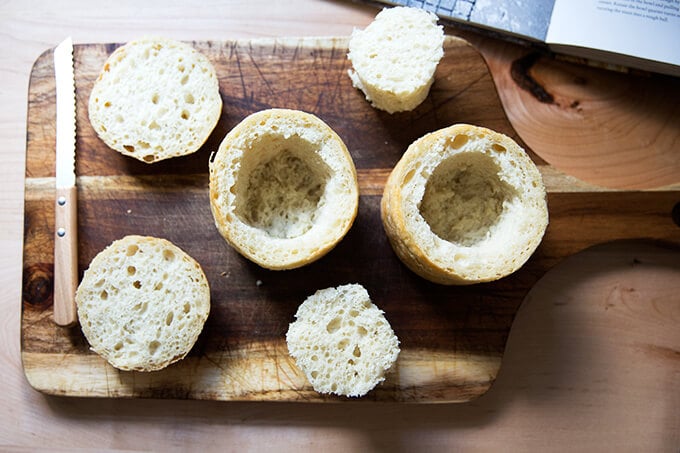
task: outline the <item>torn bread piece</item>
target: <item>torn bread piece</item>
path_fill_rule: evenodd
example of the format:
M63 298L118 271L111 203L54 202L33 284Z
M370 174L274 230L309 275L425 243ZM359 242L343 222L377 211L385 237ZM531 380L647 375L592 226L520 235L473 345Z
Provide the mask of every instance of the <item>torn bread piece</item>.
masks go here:
M354 86L362 91L374 107L391 113L413 110L425 100L433 83L436 69L444 53L443 49L444 35L442 27L437 24L437 16L422 9L409 7L394 7L385 9L378 13L374 21L363 30L355 29L350 37L348 57L352 65L349 74Z
M296 320L290 324L286 337L289 352L312 385L315 391L353 397L363 396L384 380L386 372L394 365L400 352L398 339L381 310L371 302L368 292L360 284L349 284L332 288L319 290L300 305L295 316Z

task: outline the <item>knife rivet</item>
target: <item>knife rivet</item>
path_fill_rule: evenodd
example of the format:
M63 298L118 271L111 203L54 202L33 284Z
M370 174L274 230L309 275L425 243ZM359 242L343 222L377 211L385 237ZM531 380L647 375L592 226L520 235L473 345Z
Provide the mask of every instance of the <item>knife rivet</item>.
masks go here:
M66 203L66 198L64 196L60 196L57 201L58 205L60 206L64 206Z
M60 237L64 237L66 233L66 230L62 227L57 230L57 235Z

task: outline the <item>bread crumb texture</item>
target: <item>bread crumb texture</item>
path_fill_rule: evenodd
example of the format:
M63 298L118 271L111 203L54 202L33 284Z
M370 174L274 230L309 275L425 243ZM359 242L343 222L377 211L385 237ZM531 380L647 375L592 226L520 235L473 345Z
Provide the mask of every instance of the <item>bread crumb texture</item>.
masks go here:
M343 286L319 290L300 305L295 316L296 320L290 325L286 336L289 352L312 385L315 391L353 397L363 396L384 380L386 373L396 361L400 351L398 339L381 310L371 302L368 292L360 284L349 284Z
M91 262L76 292L77 311L81 328L93 351L100 355L116 368L123 370L150 371L159 370L185 357L196 341L208 316L210 308L210 292L208 282L199 264L182 250L165 239L139 236L127 236L114 242L98 254Z
M343 142L331 128L314 115L294 110L271 109L252 114L227 134L210 165L210 194L211 208L217 228L228 243L253 262L270 269L287 269L301 266L320 258L337 244L351 227L358 209L358 183L353 161Z
M112 149L147 163L151 163L169 158L193 153L203 145L216 125L221 113L222 104L216 72L209 59L188 44L162 38L143 38L126 44L116 49L106 61L94 85L89 99L88 112L90 121L97 134Z
M433 81L436 69L443 55L444 34L442 27L437 25L437 16L421 9L408 7L394 7L385 9L378 13L374 21L363 30L355 29L350 37L348 57L352 64L349 74L354 86L362 91L374 107L392 113L411 110L421 104L428 94Z
M539 170L522 148L509 137L485 128L460 124L428 134L412 144L395 167L386 184L381 205L381 213L385 230L395 251L405 264L422 276L437 283L452 284L468 284L499 279L519 269L529 258L541 241L548 224L548 212L545 189Z

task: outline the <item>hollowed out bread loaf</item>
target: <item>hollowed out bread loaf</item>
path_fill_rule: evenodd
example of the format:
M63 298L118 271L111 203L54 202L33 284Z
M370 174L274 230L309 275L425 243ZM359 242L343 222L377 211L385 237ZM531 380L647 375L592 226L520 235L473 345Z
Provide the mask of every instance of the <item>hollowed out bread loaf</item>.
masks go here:
M289 353L317 392L355 397L364 395L385 379L385 375L395 362L400 351L398 340L382 311L371 302L368 292L359 283L320 290L305 300L299 307L295 316L296 320L290 324L286 337Z
M314 115L295 110L271 109L251 114L227 134L210 164L210 203L216 226L226 241L245 257L265 268L277 270L300 267L322 257L341 240L353 224L358 208L358 187L356 171L351 157L343 141L328 125Z
M495 280L513 273L525 263L540 243L548 224L548 213L545 188L539 170L520 146L507 136L482 127L459 124L423 136L409 147L391 173L386 184L381 205L381 215L385 230L395 252L408 267L424 278L440 284L468 284Z
M196 341L208 316L210 308L210 292L208 282L199 264L182 250L165 239L132 235L115 241L96 256L90 264L76 292L77 313L82 330L93 351L100 355L116 368L123 370L152 371L161 369L184 358Z
M374 107L391 113L411 110L421 104L428 94L434 79L435 71L443 55L444 34L441 26L437 26L437 16L421 9L406 7L394 7L385 9L378 13L374 21L363 30L355 29L350 37L348 57L352 65L349 74L354 86L362 91Z
M150 163L195 152L202 146L216 125L221 113L222 105L216 72L209 59L188 44L162 38L145 38L130 42L116 49L106 61L93 87L89 100L89 119L98 136L111 148L125 155Z

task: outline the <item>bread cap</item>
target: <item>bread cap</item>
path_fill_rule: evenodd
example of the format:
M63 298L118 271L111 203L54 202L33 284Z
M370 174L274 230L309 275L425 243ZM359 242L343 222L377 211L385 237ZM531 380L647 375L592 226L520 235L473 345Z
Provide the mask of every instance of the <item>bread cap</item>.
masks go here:
M115 241L94 257L76 291L77 313L82 330L93 351L100 355L116 368L123 370L150 371L159 370L185 357L196 341L208 316L210 308L210 292L208 282L199 264L177 246L164 239L131 235Z
M509 137L485 128L464 124L458 124L423 136L409 147L391 173L385 186L381 206L381 215L385 231L396 254L409 268L424 278L440 284L469 284L495 280L513 273L527 261L541 241L548 223L548 213L545 188L539 170L522 148Z
M358 187L356 171L351 157L341 138L327 125L314 115L295 110L271 109L251 114L227 134L210 164L210 205L217 228L227 242L245 257L265 268L276 270L296 268L317 260L333 248L349 230L356 216L358 207Z
M221 113L222 104L216 72L209 59L188 44L164 38L143 38L118 47L108 58L95 82L89 99L88 112L90 121L97 134L110 148L144 162L150 163L195 152L203 145L216 125Z
M428 94L434 79L435 71L443 55L444 34L442 27L437 25L437 16L422 9L409 7L394 7L385 9L378 13L374 21L363 30L355 29L350 37L348 57L352 64L349 74L354 86L362 91L374 107L392 113L411 110L421 104Z
M385 374L396 361L399 353L399 341L381 310L371 302L368 292L360 284L351 284L320 290L306 299L299 307L295 316L296 320L290 324L286 336L289 352L312 385L315 391L353 397L364 395L385 379Z

